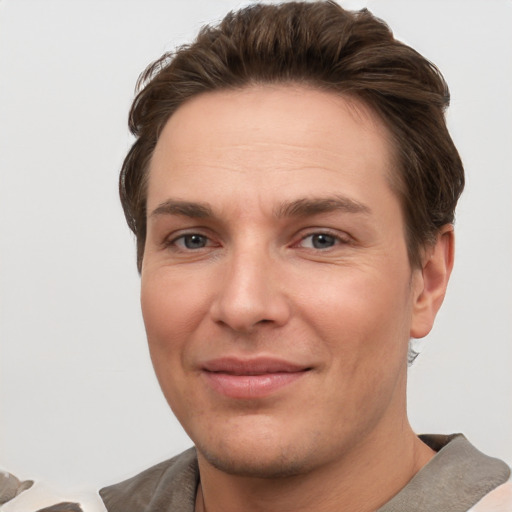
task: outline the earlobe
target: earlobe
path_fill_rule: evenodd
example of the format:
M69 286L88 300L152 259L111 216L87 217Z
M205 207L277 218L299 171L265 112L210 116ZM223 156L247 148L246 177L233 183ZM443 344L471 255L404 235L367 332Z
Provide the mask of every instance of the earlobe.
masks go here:
M432 328L437 313L443 302L454 261L454 234L452 224L441 227L435 245L431 247L425 256L419 278L418 289L414 299L410 337L415 338L421 338L427 335Z

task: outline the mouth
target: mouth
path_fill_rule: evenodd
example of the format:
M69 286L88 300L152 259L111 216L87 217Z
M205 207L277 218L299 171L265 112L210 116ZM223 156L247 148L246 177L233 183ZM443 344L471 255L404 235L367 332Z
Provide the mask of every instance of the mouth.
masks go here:
M222 358L209 361L202 365L202 373L210 387L216 392L230 398L241 399L250 399L261 398L271 395L303 378L312 368L277 359L267 358L246 359L230 358Z

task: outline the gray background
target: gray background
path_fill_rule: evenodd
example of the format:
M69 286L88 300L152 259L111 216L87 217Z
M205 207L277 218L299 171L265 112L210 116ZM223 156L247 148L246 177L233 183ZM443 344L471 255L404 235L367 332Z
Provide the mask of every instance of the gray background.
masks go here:
M41 478L63 489L103 485L128 476L179 451L190 444L161 395L149 361L138 302L139 281L135 266L134 241L124 222L117 196L117 172L131 141L125 122L138 73L162 52L190 39L204 22L220 19L229 9L246 4L230 0L138 1L116 0L2 0L0 8L0 465L24 478ZM508 0L412 1L375 0L341 3L350 8L366 6L389 23L396 34L438 65L449 82L453 99L447 120L467 168L467 188L458 210L456 266L446 301L433 332L420 346L422 353L410 373L410 417L417 432L464 432L481 450L512 463L512 181L510 167L512 160L512 2Z

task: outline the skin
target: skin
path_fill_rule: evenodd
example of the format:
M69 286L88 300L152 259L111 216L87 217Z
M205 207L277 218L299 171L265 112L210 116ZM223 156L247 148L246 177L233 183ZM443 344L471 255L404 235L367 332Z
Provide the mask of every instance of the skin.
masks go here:
M436 244L424 251L422 268L410 268L404 234L404 221L398 199L389 184L394 162L386 130L379 118L357 100L297 86L264 86L202 94L185 103L168 121L157 144L150 166L148 189L148 232L142 269L141 301L153 365L168 403L198 449L201 483L198 504L210 512L330 510L373 511L399 491L434 454L414 435L406 416L407 349L409 338L428 334L445 292L453 260L453 233L450 225L441 230ZM262 356L280 358L306 369L298 379L264 396L237 398L219 393L205 376L204 362L224 357L251 358Z

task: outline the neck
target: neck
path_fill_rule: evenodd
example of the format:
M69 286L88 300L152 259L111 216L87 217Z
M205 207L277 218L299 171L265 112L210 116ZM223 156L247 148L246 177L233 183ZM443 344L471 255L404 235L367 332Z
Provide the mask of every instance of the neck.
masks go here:
M394 435L377 435L353 447L343 456L342 460L314 469L304 474L284 478L268 479L245 477L227 474L213 467L198 453L201 482L197 503L199 512L238 512L242 509L246 512L312 512L333 512L341 509L345 512L366 512L375 511L400 491L421 468L433 457L434 452L415 435L406 420L400 429L394 431Z

